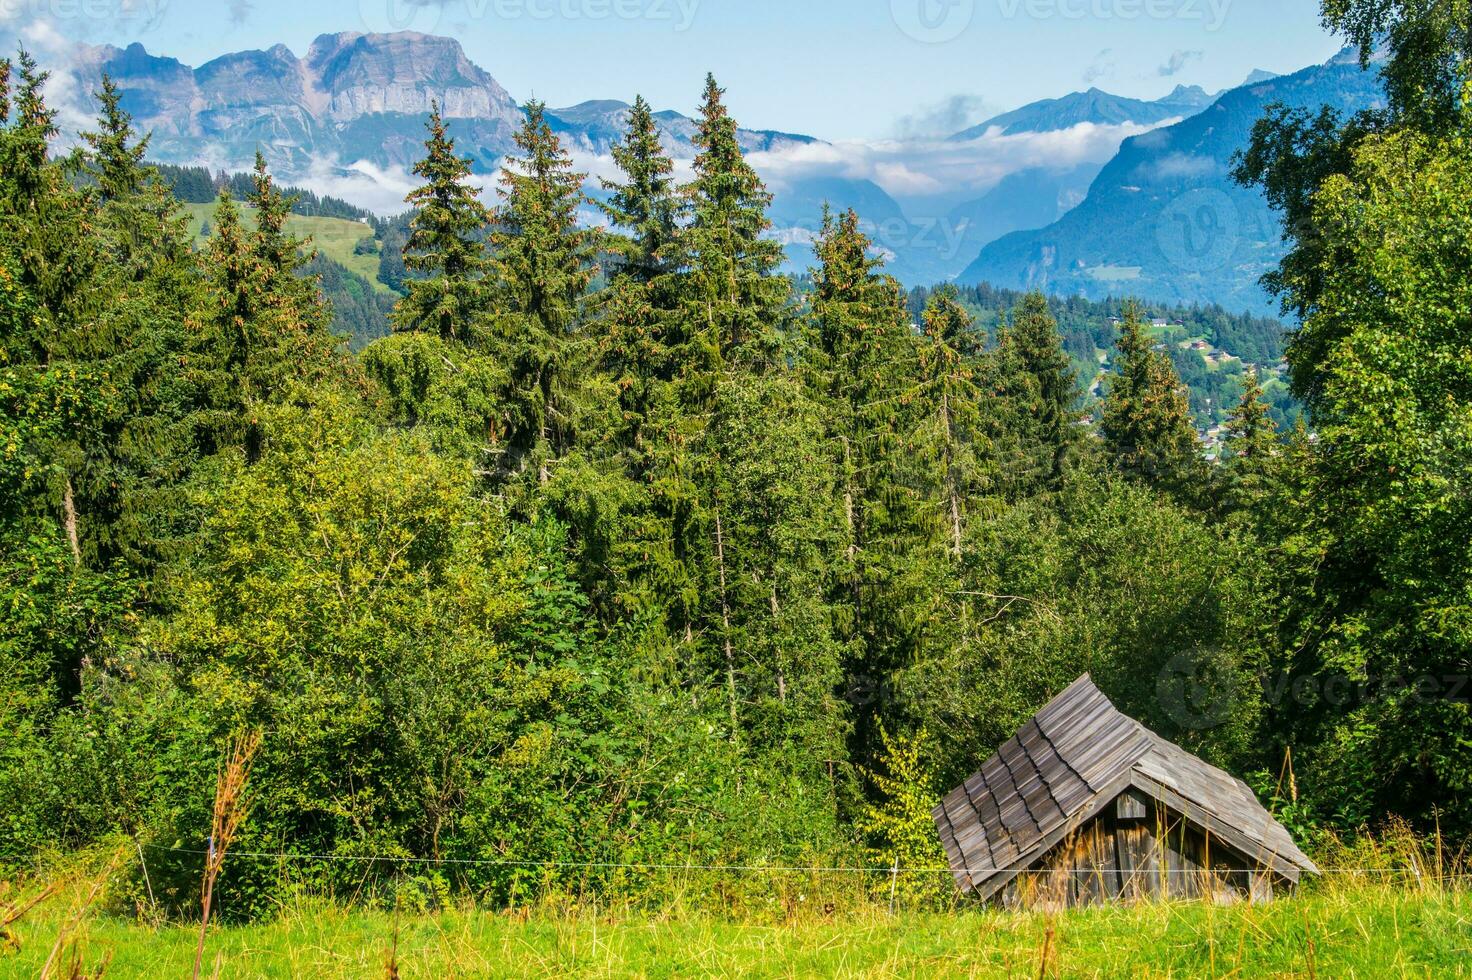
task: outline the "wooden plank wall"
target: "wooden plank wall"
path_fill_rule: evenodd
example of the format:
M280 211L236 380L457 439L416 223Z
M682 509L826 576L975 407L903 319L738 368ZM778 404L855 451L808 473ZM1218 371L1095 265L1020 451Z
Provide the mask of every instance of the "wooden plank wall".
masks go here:
M1227 848L1207 832L1156 802L1133 791L1056 847L1031 870L1017 877L1000 893L999 900L1004 907L1041 909L1165 900L1211 900L1225 904L1247 901L1266 902L1287 883L1268 870L1251 871L1260 864Z

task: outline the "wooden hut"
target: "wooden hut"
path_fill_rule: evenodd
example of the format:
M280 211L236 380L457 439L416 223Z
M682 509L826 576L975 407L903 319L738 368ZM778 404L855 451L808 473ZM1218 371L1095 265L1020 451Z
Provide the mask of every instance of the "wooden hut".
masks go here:
M1184 751L1118 711L1087 674L1054 699L972 777L944 798L933 814L959 890L1013 907L1053 907L1172 898L1267 901L1318 870L1244 783Z

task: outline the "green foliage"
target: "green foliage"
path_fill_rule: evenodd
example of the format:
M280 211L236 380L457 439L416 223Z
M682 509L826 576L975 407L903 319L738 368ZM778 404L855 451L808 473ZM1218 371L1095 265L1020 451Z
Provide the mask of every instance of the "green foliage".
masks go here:
M571 160L550 128L541 102L527 106L527 119L515 138L522 157L507 157L501 174L501 205L495 210L490 277L499 312L489 352L507 371L509 384L505 393L506 429L499 469L508 475L532 472L545 484L552 464L567 453L576 435L579 352L572 335L580 317L579 304L593 276L594 233L577 227L577 209L584 199L580 188L586 176L573 171Z
M1235 773L1273 770L1292 747L1302 791L1284 810L1297 827L1352 827L1392 811L1466 831L1466 702L1398 686L1345 706L1324 695L1328 681L1465 673L1468 654L1468 510L1472 110L1453 127L1369 129L1349 148L1332 120L1299 141L1325 151L1290 173L1264 152L1273 201L1301 210L1316 236L1279 271L1291 304L1310 312L1290 351L1315 427L1279 437L1283 385L1181 349L1197 335L1275 363L1283 352L1276 324L1215 310L1171 311L1148 329L1138 308L949 286L905 296L852 213L825 216L807 289L780 278L765 189L744 156L719 86L707 82L693 182L676 188L654 116L640 99L615 150L606 236L579 225L583 183L540 104L530 105L493 214L481 204L439 112L432 114L413 215L375 224L384 278L404 287L390 336L373 326L382 293L311 252L292 201L260 164L247 184L225 178L208 242L195 251L168 182L152 169L110 82L102 85L99 124L74 155L51 159L43 72L23 55L0 117L0 723L0 846L7 869L43 848L81 848L123 833L150 849L149 877L124 889L174 915L193 908L219 746L241 728L263 732L251 820L220 885L226 916L260 916L314 896L443 912L469 895L500 908L548 897L667 907L676 888L699 909L792 907L805 884L711 868L777 865L940 865L930 807L1050 697L1087 670L1130 715ZM907 875L856 883L853 893L940 901L949 879ZM1117 347L1099 428L1081 416L1081 392ZM1208 465L1193 419L1229 415L1223 459ZM329 295L359 323L354 354L330 330Z
M465 182L471 171L469 158L458 157L437 103L427 124L426 157L415 166L414 173L426 181L406 198L415 211L409 234L403 246L403 263L407 271L425 274L426 278L403 280L409 294L394 314L397 329L436 332L443 338L470 341L478 335L480 317L486 309L485 287L481 281L486 269L483 234L491 216L479 199L479 190Z
M1466 701L1448 697L1444 679L1464 675L1471 645L1467 583L1472 580L1472 555L1466 547L1468 469L1472 388L1468 381L1466 324L1472 316L1472 296L1467 287L1469 212L1464 195L1472 188L1472 110L1465 110L1459 129L1444 137L1429 137L1410 130L1369 138L1358 148L1351 173L1327 180L1315 197L1315 221L1335 262L1300 287L1316 291L1315 313L1302 326L1304 344L1328 353L1311 407L1319 441L1309 478L1309 526L1321 549L1317 564L1304 570L1305 585L1323 601L1301 636L1306 655L1297 667L1356 680L1403 678L1406 686L1377 684L1369 701L1343 713L1320 700L1309 717L1325 728L1313 760L1337 788L1337 799L1358 816L1428 804L1455 811L1467 793L1472 775L1465 763L1469 720Z
M881 726L880 736L883 749L878 769L867 774L877 790L878 801L866 804L857 828L870 841L868 852L876 867L890 866L895 869L932 869L946 867L946 857L936 835L933 813L943 792L933 760L936 747L925 728L908 737L893 737ZM895 895L909 901L939 898L946 883L940 876L923 872L906 874L902 879L896 870L891 881Z
M1100 424L1108 453L1121 473L1187 501L1200 491L1205 471L1184 391L1168 357L1155 350L1141 323L1138 307L1127 305L1117 345L1118 351Z

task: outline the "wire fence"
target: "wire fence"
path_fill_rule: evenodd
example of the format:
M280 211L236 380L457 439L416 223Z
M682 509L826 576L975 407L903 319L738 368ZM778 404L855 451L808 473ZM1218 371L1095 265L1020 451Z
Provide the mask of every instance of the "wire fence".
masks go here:
M359 855L291 852L232 851L229 857L282 861L314 861L364 864L530 868L546 868L566 870L622 870L646 872L690 872L800 874L878 874L889 875L922 874L976 875L1053 873L1053 869L1040 868L1035 865L1020 867L957 868L932 866L906 867L897 864L881 866L701 864L593 862L407 856L403 855ZM1331 867L1319 869L1319 875L1404 875L1423 881L1472 881L1472 872L1434 872L1413 867ZM1213 868L1180 869L1152 868L1149 874L1258 874L1272 869L1266 868ZM211 853L207 848L182 848L148 844L143 846L148 850L205 857ZM1095 870L1077 869L1077 873L1094 874Z

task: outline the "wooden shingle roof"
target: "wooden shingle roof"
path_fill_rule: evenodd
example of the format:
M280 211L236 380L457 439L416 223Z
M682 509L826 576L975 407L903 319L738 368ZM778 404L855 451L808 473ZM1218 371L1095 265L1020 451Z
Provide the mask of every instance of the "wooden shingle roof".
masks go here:
M1243 782L1175 746L1117 710L1086 674L1049 703L970 778L942 801L933 814L958 887L987 899L1132 787L1160 801L1260 865L1296 883L1302 870L1317 874L1317 868Z

